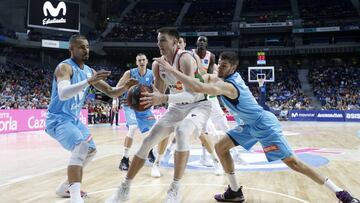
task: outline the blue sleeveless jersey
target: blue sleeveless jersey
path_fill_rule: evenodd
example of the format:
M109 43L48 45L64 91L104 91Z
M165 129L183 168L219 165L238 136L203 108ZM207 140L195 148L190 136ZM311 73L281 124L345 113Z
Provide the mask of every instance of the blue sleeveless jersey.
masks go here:
M152 70L148 69L146 69L146 73L142 76L140 74L138 70L138 68L134 68L130 69L130 78L131 78L135 79L139 81L139 84L142 84L147 86L151 86L153 83L153 75ZM127 92L126 92L123 97L124 99L127 98Z
M72 121L76 121L78 118L81 110L84 104L86 97L88 93L89 87L86 88L75 96L67 100L63 101L62 102L59 98L56 78L55 75L52 84L51 102L48 108L47 117L47 124L49 124L53 121L60 119L64 119ZM63 63L69 64L72 69L72 75L70 80L71 84L74 84L80 82L89 78L93 75L92 69L88 66L84 64L84 69L82 69L77 65L75 61L71 59L68 59L61 62L58 66Z
M238 91L238 98L234 99L227 98L226 96L221 95L221 98L224 104L227 108L233 115L235 118L239 118L243 120L244 124L251 124L255 123L259 119L260 119L263 113L263 108L259 105L246 84L241 77L239 73L236 72L231 75L227 77L224 81L233 84Z

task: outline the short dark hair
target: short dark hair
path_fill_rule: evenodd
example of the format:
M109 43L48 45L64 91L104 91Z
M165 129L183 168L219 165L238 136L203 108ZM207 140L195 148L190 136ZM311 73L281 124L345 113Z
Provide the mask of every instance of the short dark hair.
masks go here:
M181 37L186 44L186 38L184 36L180 36L179 39L180 39Z
M235 65L238 66L239 64L238 54L234 52L228 51L223 52L221 53L219 58L222 60L228 60L231 65Z
M71 36L69 40L69 44L73 44L74 43L78 40L80 39L83 40L87 40L87 38L85 36L77 34L75 34Z
M178 40L180 38L180 34L179 33L175 27L161 27L163 28L159 28L157 31L157 33L164 33L169 35L170 36L174 37Z
M145 54L140 52L140 53L137 54L136 57L141 56L145 56L146 58L146 55Z

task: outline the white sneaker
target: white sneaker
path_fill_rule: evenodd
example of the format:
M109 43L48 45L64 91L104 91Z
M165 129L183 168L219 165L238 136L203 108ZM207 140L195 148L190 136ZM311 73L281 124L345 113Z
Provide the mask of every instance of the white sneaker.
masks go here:
M212 162L210 162L212 161L208 159L206 155L204 156L203 154L200 159L200 163L204 166L209 167L213 167L214 166Z
M105 203L117 203L127 201L129 198L129 192L130 188L129 184L122 182L119 188L114 192L112 196L105 201Z
M224 172L222 166L219 162L218 160L213 160L214 165L215 169L215 172L214 170L215 175L219 176L224 174Z
M167 192L167 196L165 202L166 203L179 203L180 201L179 185L177 184L171 183L169 190Z
M56 195L63 198L69 198L70 196L69 188L69 184L65 182L61 183L56 189ZM87 193L81 190L81 192L80 190L81 196L82 198L86 198L87 197Z
M159 165L155 164L153 164L153 166L151 170L151 177L156 178L160 178L161 176L160 169Z

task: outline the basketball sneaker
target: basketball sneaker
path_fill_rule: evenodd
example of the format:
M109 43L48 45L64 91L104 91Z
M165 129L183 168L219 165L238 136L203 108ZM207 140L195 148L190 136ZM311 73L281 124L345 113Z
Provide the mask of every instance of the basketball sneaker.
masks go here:
M56 195L63 198L70 198L69 186L68 184L64 182L65 183L60 184L56 189ZM82 198L86 198L87 197L87 193L83 191L80 191L81 194L80 194Z
M119 168L121 171L128 171L129 167L129 158L123 157L120 163Z
M154 163L156 159L156 156L155 158L152 148L148 155L148 158L149 162Z
M342 191L336 192L336 196L339 200L340 202L345 203L360 203L360 200L356 198L352 197L350 193L344 190Z
M232 191L229 185L227 189L224 194L217 194L213 197L219 202L239 202L241 203L245 201L245 199L242 190L242 186L240 187L238 191Z
M119 188L114 192L112 196L105 201L105 203L117 203L121 202L126 201L129 199L129 195L130 185L124 182L122 182Z
M156 178L160 178L161 176L160 169L159 165L154 163L152 167L151 173L151 177Z
M167 192L167 196L165 202L166 203L179 203L180 201L180 197L179 188L180 188L179 184L175 184L174 182L172 183L171 184L169 190Z

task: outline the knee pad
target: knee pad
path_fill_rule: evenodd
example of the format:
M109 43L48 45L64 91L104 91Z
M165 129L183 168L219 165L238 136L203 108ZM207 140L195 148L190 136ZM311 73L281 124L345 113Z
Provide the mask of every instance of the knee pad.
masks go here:
M190 137L194 134L197 136L199 136L199 131L196 125L189 119L185 119L176 129L176 133L175 135L177 144L176 151L189 151L190 149L189 145Z
M137 126L135 125L130 125L128 130L127 137L131 138L132 140L134 136L135 134L135 130L136 132Z
M144 159L146 159L150 150L157 144L170 135L170 134L173 130L173 128L169 128L158 125L154 125L152 129L150 130L149 135L145 137L142 144L140 148L136 154L139 158Z
M81 144L76 145L74 149L72 151L69 163L69 165L73 165L82 166L84 165L84 162L88 154L89 148L89 147L88 143L84 142L79 143Z

